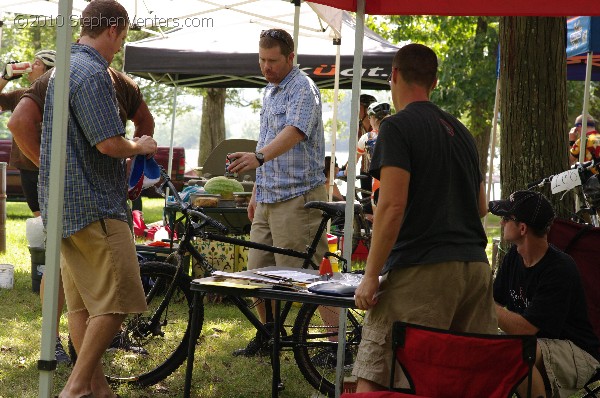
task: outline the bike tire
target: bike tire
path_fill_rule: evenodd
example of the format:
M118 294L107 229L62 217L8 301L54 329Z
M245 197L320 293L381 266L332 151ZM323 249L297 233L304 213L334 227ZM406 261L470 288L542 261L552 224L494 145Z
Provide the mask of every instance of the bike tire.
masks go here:
M328 353L326 351L337 353L338 342L330 340L337 337L338 330L337 326L326 326L322 318L323 311L333 311L333 307L322 307L312 304L303 304L299 311L293 328L294 349L294 356L298 367L305 378L314 388L330 397L335 397L335 388L336 358L335 363L325 364L316 358ZM353 309L349 309L347 313L346 340L346 356L344 368L344 376L351 376L353 364L361 338L364 315L364 311ZM350 353L352 358L347 358Z
M126 348L110 349L103 355L102 363L105 374L109 382L132 384L143 387L155 384L169 376L186 361L190 338L191 316L193 294L190 289L191 278L183 273L177 273L177 268L169 263L153 261L140 263L140 271L146 294L148 311L142 314L131 314L124 320L121 335L124 343L122 347L138 347L132 351ZM159 306L164 299L167 288L171 282L175 282L175 291L166 308L159 316L160 321L150 330L149 321L157 312ZM191 340L197 343L204 317L204 308L200 303L198 334ZM144 349L146 353L140 352L138 348Z

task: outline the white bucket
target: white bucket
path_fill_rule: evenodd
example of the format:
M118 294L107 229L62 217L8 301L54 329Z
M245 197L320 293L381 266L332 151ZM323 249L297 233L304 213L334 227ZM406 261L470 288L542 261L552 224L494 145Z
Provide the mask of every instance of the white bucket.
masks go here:
M12 289L14 282L14 266L10 264L0 264L0 288Z

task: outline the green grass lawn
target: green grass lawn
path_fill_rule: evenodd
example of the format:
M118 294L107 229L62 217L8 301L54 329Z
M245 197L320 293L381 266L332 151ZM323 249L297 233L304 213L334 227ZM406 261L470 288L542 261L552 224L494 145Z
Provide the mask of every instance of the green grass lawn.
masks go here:
M39 380L37 362L40 358L41 310L39 295L31 291L31 262L25 234L25 220L31 216L26 204L9 202L7 206L6 239L7 252L0 254L0 264L12 264L15 268L15 281L13 290L0 289L0 398L11 398L34 397L38 396ZM237 358L230 354L235 349L245 346L256 331L234 306L224 304L208 304L205 310L205 321L195 359L192 396L206 398L237 397L270 397L271 371L269 358ZM123 386L117 387L117 392L123 397L141 398L152 397L179 397L183 395L185 364L164 381L156 385L142 389ZM291 351L282 355L282 377L286 388L281 397L309 398L316 392L303 378L296 366ZM144 217L147 224L162 218L162 200L144 198ZM53 379L54 394L58 394L68 377L71 368L60 364ZM62 316L60 324L60 333L64 343L68 336L66 316Z
M25 221L31 215L25 203L8 202L6 208L7 212L6 231L6 252L0 255L0 263L15 265L15 281L13 290L0 289L0 398L19 397L34 397L38 395L39 373L36 366L39 355L42 316L39 296L31 290L31 262L25 234ZM254 330L234 306L223 304L208 304L205 310L205 321L200 342L195 355L192 396L205 398L238 397L270 397L271 370L268 358L235 358L230 353L236 348L243 347L254 334ZM157 385L143 389L120 386L116 391L123 397L182 397L184 381L185 366L181 366L172 376ZM286 386L280 397L301 398L312 397L316 392L303 378L296 366L291 352L285 352L282 358L282 377ZM162 218L162 200L144 198L144 217L147 224ZM71 368L60 365L53 379L54 393L58 394L68 377ZM499 236L498 220L492 217L488 222L488 236ZM64 342L68 336L66 317L62 316L60 324L60 333ZM487 252L491 254L491 243Z

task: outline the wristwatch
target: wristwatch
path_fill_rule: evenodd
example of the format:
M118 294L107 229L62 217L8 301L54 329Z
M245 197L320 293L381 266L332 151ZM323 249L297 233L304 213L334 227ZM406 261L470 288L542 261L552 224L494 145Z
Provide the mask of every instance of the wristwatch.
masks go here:
M263 165L264 163L264 154L260 152L255 152L255 156L256 158L259 163L259 167Z

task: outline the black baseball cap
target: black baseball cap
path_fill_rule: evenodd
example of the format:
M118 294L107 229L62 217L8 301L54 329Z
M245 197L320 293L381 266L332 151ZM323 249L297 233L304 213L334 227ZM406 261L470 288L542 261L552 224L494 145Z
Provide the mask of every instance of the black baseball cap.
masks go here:
M518 221L539 229L544 229L549 226L555 217L553 207L545 196L538 192L532 191L516 191L510 195L507 200L489 201L489 211L493 214L501 216L513 216Z

